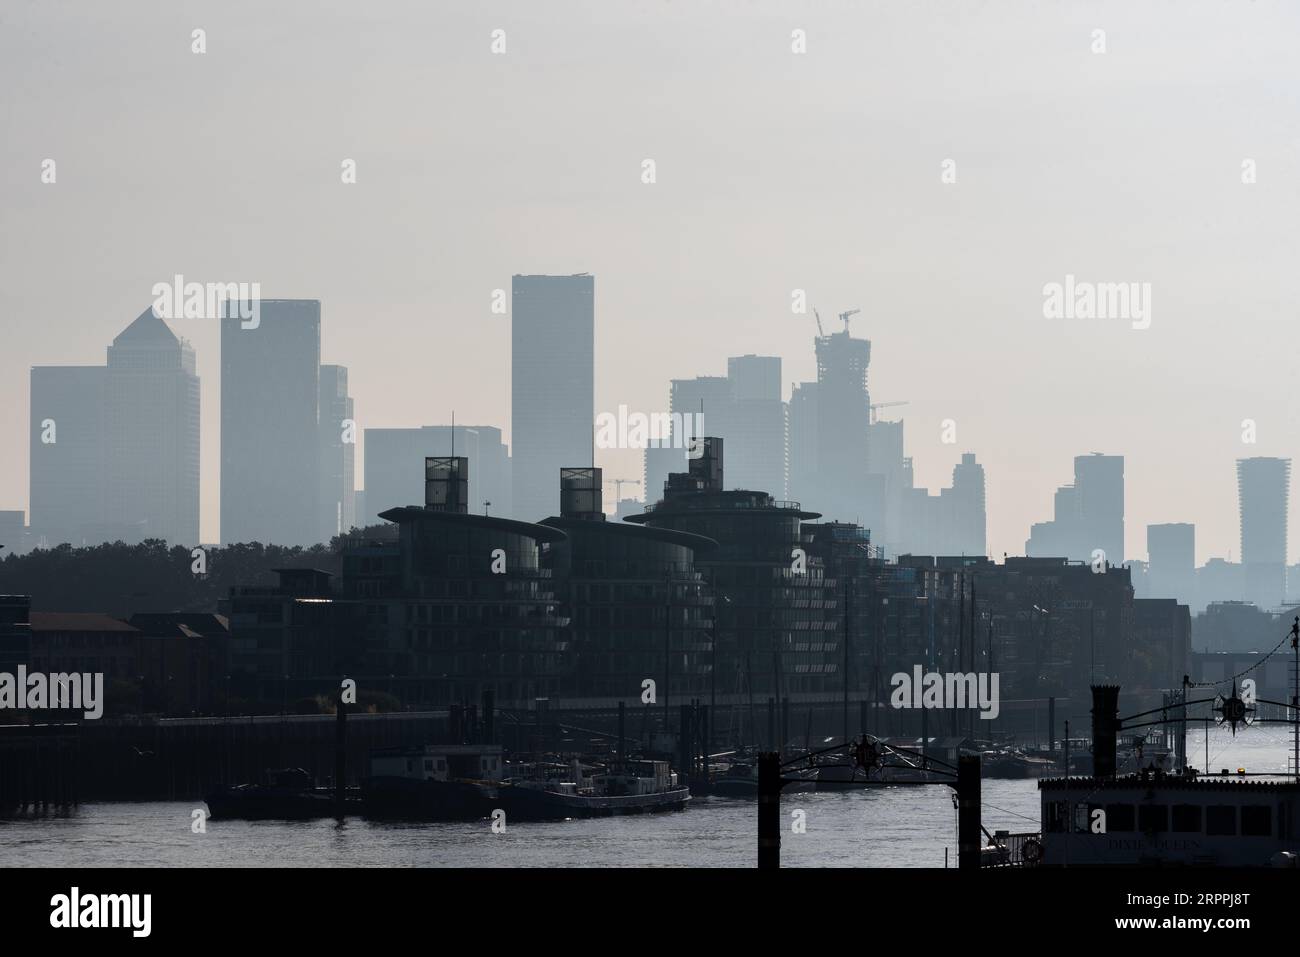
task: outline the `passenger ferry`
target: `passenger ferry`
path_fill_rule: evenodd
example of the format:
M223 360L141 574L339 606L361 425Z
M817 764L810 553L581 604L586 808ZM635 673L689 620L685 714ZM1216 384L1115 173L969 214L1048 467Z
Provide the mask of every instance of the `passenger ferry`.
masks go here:
M1300 776L1279 774L1251 774L1242 769L1225 768L1217 773L1178 767L1165 754L1150 754L1150 765L1130 773L1116 774L1116 741L1121 722L1117 710L1118 686L1093 686L1093 774L1084 777L1070 776L1039 780L1041 834L997 835L982 855L989 863L1049 866L1140 866L1295 867L1300 859ZM1235 692L1214 709L1230 716L1235 729L1245 711Z
M1300 784L1280 777L1260 778L1238 773L1201 774L1192 769L1182 775L1146 770L1108 780L1092 778L1062 778L1039 781L1041 804L1041 864L1048 866L1124 865L1137 866L1295 866L1296 855L1300 855Z

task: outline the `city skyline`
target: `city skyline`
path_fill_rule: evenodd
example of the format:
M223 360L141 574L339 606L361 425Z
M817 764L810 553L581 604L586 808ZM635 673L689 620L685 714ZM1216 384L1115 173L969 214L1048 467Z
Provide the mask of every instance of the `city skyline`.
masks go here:
M163 8L109 45L90 26L32 9L22 41L0 37L0 74L29 90L13 107L0 188L9 219L3 305L10 316L42 316L16 329L0 359L0 444L14 451L14 467L0 473L0 508L23 508L28 498L26 376L33 365L91 363L158 282L177 275L262 282L265 296L309 296L325 303L324 355L348 366L361 429L463 421L509 427L509 319L491 307L514 273L597 274L595 410L661 408L668 379L717 374L731 354L782 357L782 391L815 378L813 305L827 318L858 306L855 328L872 341L872 401L902 401L918 486L942 488L967 450L986 468L989 553L1020 553L1029 526L1046 518L1073 456L1095 450L1126 457L1126 555L1143 555L1146 524L1194 522L1198 565L1213 556L1239 556L1234 460L1247 456L1293 456L1288 431L1297 409L1279 333L1292 308L1285 278L1296 244L1279 224L1293 222L1294 132L1265 108L1287 76L1294 11L1257 7L1249 13L1250 46L1222 42L1242 27L1232 12L1206 4L1203 18L1171 29L1158 12L1105 4L1067 19L1027 6L1004 28L956 7L946 12L969 39L942 54L921 44L878 45L867 63L856 52L882 29L917 38L933 20L913 11L801 10L797 20L774 4L735 24L716 11L680 11L664 19L608 10L575 34L572 20L514 4L492 11L449 11L428 26L465 39L431 63L416 52L423 12L411 6L407 41L371 13L323 4L313 27L327 50L366 28L397 45L354 80L331 74L324 59L271 47L242 31L244 7L204 12L212 42L202 58L189 52L189 16ZM181 92L153 86L125 104L111 87L131 80L116 64L158 58L213 112L209 130L233 122L285 159L286 167L214 154L202 133L174 132L170 162L155 168L137 158L159 115L176 115ZM1043 318L1043 286L1067 278L1152 282L1151 325ZM201 539L219 538L218 330L209 320L181 320L175 332L193 342L204 383ZM84 223L122 219L110 182L130 185L135 219L161 223L193 204L195 181L209 189L182 229L139 230L107 248ZM386 107L392 92L438 88L453 76L465 99L412 126ZM502 129L568 148L504 156ZM597 450L609 477L639 477L638 456ZM52 123L88 95L79 139ZM233 34L242 35L238 65L262 58L270 76L230 70ZM282 112L310 89L304 126L284 127ZM1036 70L1037 99L1012 100L1026 69ZM788 36L796 25L809 33L808 54L792 59ZM490 54L488 36L499 25L512 39L505 57ZM1090 52L1095 18L1109 31L1109 53ZM665 49L678 50L678 69L661 78L655 67ZM57 183L40 182L40 159L59 161ZM474 132L449 144L441 130L461 121ZM356 159L357 183L340 183L340 162ZM657 183L641 183L641 161L657 159ZM791 291L807 293L809 313L791 313ZM940 442L943 420L956 420L957 444ZM1242 183L1242 160L1258 163L1258 182ZM1242 443L1244 419L1257 423L1258 444ZM716 56L717 37L730 36L725 67ZM941 181L948 158L956 162L956 183ZM53 314L42 290L61 289ZM594 98L570 114L554 106ZM982 83L947 85L970 72ZM83 83L86 69L112 82ZM1206 122L1220 131L1207 150Z
M224 930L306 942L358 922L314 919L300 901L359 915L362 936L470 867L514 871L533 899L546 870L676 880L670 868L831 868L884 889L873 902L950 910L945 933L969 943L994 918L1092 931L1265 929L1286 920L1273 880L1248 875L1300 869L1300 535L1291 535L1292 464L1300 459L1295 262L1300 251L1299 5L1287 0L380 0L8 3L0 19L0 857L13 870L12 924L184 941L203 930L189 886L273 873ZM962 870L962 889L919 891L902 874ZM371 868L360 889L322 891L329 868Z
M363 485L356 480L366 474L367 467L361 452L364 448L363 434L367 431L389 435L408 434L412 437L406 442L414 450L419 443L418 436L423 433L440 448L449 441L451 427L449 423L427 424L415 427L395 427L388 424L371 424L357 423L351 418L354 399L349 393L347 366L322 364L316 358L319 381L319 411L323 414L327 400L327 391L332 395L337 394L335 417L347 416L340 421L339 427L351 422L350 435L352 441L341 441L338 429L326 427L326 423L318 419L315 434L317 438L313 454L323 456L309 467L320 472L318 479L321 483L338 482L346 475L353 475L353 485ZM866 505L858 515L835 515L827 511L827 517L836 520L857 521L873 532L873 541L889 543L883 530L890 524L880 520L880 509L887 508L892 516L897 511L896 519L920 530L911 533L908 542L929 542L933 532L928 530L931 523L937 521L941 529L947 519L931 518L923 513L917 513L916 508L922 506L927 500L937 505L942 495L950 494L954 489L941 487L936 491L940 494L926 495L928 489L918 486L911 490L911 497L899 500L883 497L880 489L885 487L873 483L881 468L881 456L895 455L898 443L902 442L901 431L906 422L906 418L891 421L881 420L872 422L868 427L877 437L874 442L888 444L874 446L876 459L864 473L861 496ZM729 385L729 378L704 375L689 379L674 378L669 381L669 402L661 409L649 410L654 413L668 411L685 413L687 405L693 407L712 402L718 404L723 422L738 428L745 428L746 416L730 411L735 400L731 394L738 388L757 389L756 396L770 392L770 385L760 383L772 375L774 367L778 376L782 357L749 355L727 356L727 368L733 376L740 370L753 368L753 372L747 373L750 381L743 386ZM1053 527L1060 521L1061 495L1075 492L1075 485L1057 487L1055 494L1057 517L1055 521L1046 518L1032 523L1027 531L1025 545L1021 550L1005 554L1037 555L1061 555L1077 561L1090 561L1091 548L1085 549L1072 538L1092 534L1084 527L1068 530L1061 536L1044 535L1042 531ZM1143 537L1136 554L1121 553L1120 562L1131 561L1145 562L1149 560L1146 538L1148 526L1159 526L1165 523L1136 520L1128 523L1128 532L1123 531L1125 513L1127 509L1123 456L1109 456L1102 453L1094 452L1089 455L1076 455L1076 485L1078 481L1077 470L1081 462L1086 464L1090 460L1119 462L1118 490L1119 506L1118 522L1121 533L1110 531L1098 534L1112 544L1122 536L1126 542L1135 533ZM340 500L325 505L326 485L322 484L316 493L321 500L312 506L317 512L316 528L321 529L318 539L302 539L303 542L329 539L325 532L343 521L343 516L351 516L358 525L366 524L365 516L357 509L358 504L368 510L364 487L355 489L355 502L341 492L335 497ZM504 492L512 486L513 450L505 439L509 429L489 425L468 427L472 433L476 429L484 429L499 438L492 440L500 443L505 471L492 476L491 485L498 488L494 493L498 506L498 513L512 511L510 504L502 505L511 501L512 495ZM60 387L60 393L65 394L74 380L80 382L84 380L88 383L82 390L89 389L97 395L106 392L108 381L89 383L87 376L104 376L107 370L103 367L47 366L33 369L33 389L37 388L37 371L43 378L57 373L65 384ZM634 483L641 491L625 497L642 497L646 504L652 504L662 494L662 489L654 490L647 497L645 476L657 475L661 471L665 476L669 468L678 469L676 458L684 458L683 452L666 449L662 451L651 449L650 464L648 468L643 461L640 473L644 478ZM278 314L277 310L287 305L299 304L311 307L315 314L312 336L317 357L324 324L319 317L321 309L320 302L313 300L261 300L268 306L272 317ZM894 554L910 552L918 554L974 554L963 548L948 549L940 548L910 547L905 544L902 548L890 551ZM1227 558L1238 563L1243 561L1238 549L1229 548L1225 553L1205 555L1196 551L1196 564L1198 568L1211 559ZM983 464L975 461L972 456L978 457L979 452L962 451L960 460L954 467L953 477L959 475L964 468L976 468L983 472ZM385 476L379 491L382 500L384 489L393 487L394 481L386 477L394 472L391 452L381 452L386 458L379 474ZM640 450L611 449L595 445L596 462L598 466L610 456L631 453L641 456ZM151 331L160 328L170 331L171 327L147 309L132 325L132 329L140 328L146 318L152 320ZM252 331L256 334L257 329L241 329L239 318L233 317L224 319L232 342L238 342L240 333ZM188 341L173 334L161 337L166 340L177 340L184 351L190 368L195 365L195 352ZM87 514L68 521L67 529L83 526L94 521L95 508L87 503ZM791 396L798 399L799 383L794 383L790 392L782 402L785 409L791 409ZM1247 456L1234 462L1233 466L1239 473L1242 460L1283 461L1263 456ZM592 433L596 433L602 416L613 415L606 410L597 409L593 418ZM34 443L39 440L40 431L34 418L30 427L29 442ZM333 478L329 478L325 458L328 454L339 459L332 468ZM1288 469L1283 480L1283 490L1289 498L1290 482ZM107 460L106 443L101 441L97 454L102 459ZM377 510L371 519L378 520L378 512L391 505L381 504L378 498L375 502ZM904 462L910 480L912 466L912 456L907 456ZM1044 547L1031 548L1037 534L1046 543ZM202 544L216 542L201 538L193 541L185 540L184 544ZM706 417L705 435L727 430L716 428L710 433L708 424L710 420ZM307 464L305 459L300 465L303 470L303 480L308 484L306 477ZM607 499L612 513L617 502L614 496ZM1239 544L1241 540L1242 526L1238 524L1235 537ZM999 553L988 547L984 553L994 558ZM465 427L457 425L457 435L466 436ZM1081 526L1088 526L1089 522L1080 514L1076 521L1081 521ZM483 502L476 500L472 503L475 509L482 510ZM525 277L525 278L548 279L565 279L570 277L543 277ZM736 487L748 487L770 491L757 485L744 485ZM1284 528L1281 533L1284 545L1288 530ZM1102 550L1108 552L1108 557L1114 554L1114 549L1109 547ZM58 404L45 399L50 408L56 408ZM778 496L783 492L779 484L775 489ZM474 475L471 484L478 484L478 476ZM1280 514L1287 515L1284 501ZM804 388L815 387L815 383L805 383ZM49 390L42 377L42 390ZM794 462L793 448L790 452L790 463ZM981 478L981 500L984 496L983 482ZM815 431L818 427L815 420L810 424ZM196 393L200 385L196 380L194 387ZM790 470L798 474L798 469L792 465ZM58 493L66 500L69 493ZM105 505L99 512L108 514ZM179 324L179 320L171 319L171 324ZM525 516L525 520L537 520L533 517ZM812 507L817 504L811 501L806 504ZM281 383L275 388L282 389L285 383ZM326 375L330 383L326 390ZM1110 493L1113 498L1116 493L1113 488ZM874 497L882 497L879 502L874 501ZM344 524L341 529L345 530L350 524ZM1243 587L1242 595L1250 590ZM1241 504L1239 498L1237 504L1238 512ZM1295 564L1288 560L1283 565ZM198 395L193 398L198 405ZM244 395L240 401L248 401ZM765 466L770 471L774 466ZM1075 510L1080 506L1071 505ZM332 446L334 453L328 451ZM595 321L599 323L598 314Z

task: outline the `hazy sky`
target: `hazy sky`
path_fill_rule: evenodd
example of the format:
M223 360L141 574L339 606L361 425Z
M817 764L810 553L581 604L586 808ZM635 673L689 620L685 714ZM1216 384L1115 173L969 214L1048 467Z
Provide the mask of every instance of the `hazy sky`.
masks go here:
M104 362L106 345L151 302L151 285L172 278L261 282L263 296L321 299L324 361L347 364L360 427L465 422L509 426L509 317L491 314L491 295L516 273L595 273L597 410L664 408L669 378L724 373L729 354L780 354L786 386L815 376L812 317L791 315L790 290L803 287L825 317L857 305L856 330L872 339L872 400L900 401L918 482L938 490L966 449L987 467L990 552L1021 554L1030 523L1050 518L1054 487L1070 481L1073 455L1097 450L1126 456L1128 556L1145 557L1146 523L1195 521L1198 556L1238 554L1234 460L1242 455L1298 455L1296 233L1300 210L1300 4L1278 2L683 2L58 2L7 0L0 8L0 508L26 508L29 367ZM219 335L215 320L172 322L195 346L202 381L202 537L216 539L219 495ZM1152 322L1044 319L1043 284L1078 280L1151 283ZM607 477L641 477L638 453L600 454ZM1258 422L1258 445L1241 444L1242 419ZM940 443L944 418L957 420L957 445ZM57 160L57 184L40 183L43 159ZM357 184L340 183L343 159L357 160ZM207 53L191 53L193 29L207 30ZM644 158L656 160L657 183L640 182ZM807 31L807 53L791 53L794 29ZM490 52L492 30L505 30L506 54ZM1258 183L1242 184L1244 159L1256 161ZM957 183L941 183L943 160L956 161ZM1106 53L1092 53L1095 29L1105 30Z

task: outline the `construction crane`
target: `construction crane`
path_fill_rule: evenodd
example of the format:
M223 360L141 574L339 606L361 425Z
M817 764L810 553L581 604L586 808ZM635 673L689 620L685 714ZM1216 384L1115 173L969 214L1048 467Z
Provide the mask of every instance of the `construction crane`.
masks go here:
M818 329L819 337L825 338L825 335L818 310L814 306L814 312Z
M620 479L605 479L605 484L614 484L616 488L616 500L621 502L622 498L621 489L624 484L641 485L640 480Z
M908 404L908 400L895 401L880 403L874 403L869 405L869 423L874 424L878 421L877 410L879 409L904 405Z
M849 319L853 316L861 312L861 308L854 308L847 311L839 313L839 317L843 323L845 332L847 333L849 329Z

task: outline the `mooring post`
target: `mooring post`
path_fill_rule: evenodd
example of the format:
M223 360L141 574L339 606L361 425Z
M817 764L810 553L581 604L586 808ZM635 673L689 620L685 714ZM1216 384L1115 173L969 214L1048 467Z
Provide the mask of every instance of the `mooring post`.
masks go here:
M1091 690L1092 694L1093 778L1100 780L1114 779L1116 775L1117 738L1119 728L1118 701L1119 685L1092 685Z
M958 761L957 787L958 807L958 869L980 868L981 796L980 789L980 773L981 763L979 755L960 755Z
M701 714L700 746L701 752L701 775L706 784L708 784L710 768L710 758L712 739L712 711L710 705L701 705Z
M692 720L691 705L682 702L679 706L678 763L680 783L686 784L690 781L691 767L691 749L693 725Z
M759 870L774 870L780 868L780 803L781 781L780 757L777 752L770 751L759 754L758 808L758 849L757 862Z
M621 760L625 760L627 756L626 749L626 713L625 702L621 701L618 702L617 723L618 747L618 755Z
M1069 720L1064 721L1063 744L1063 775L1068 779L1070 772L1070 749L1069 726Z
M347 740L346 721L346 706L343 699L343 692L341 687L337 696L336 716L335 790L336 815L340 817L344 816L346 797L346 744Z

